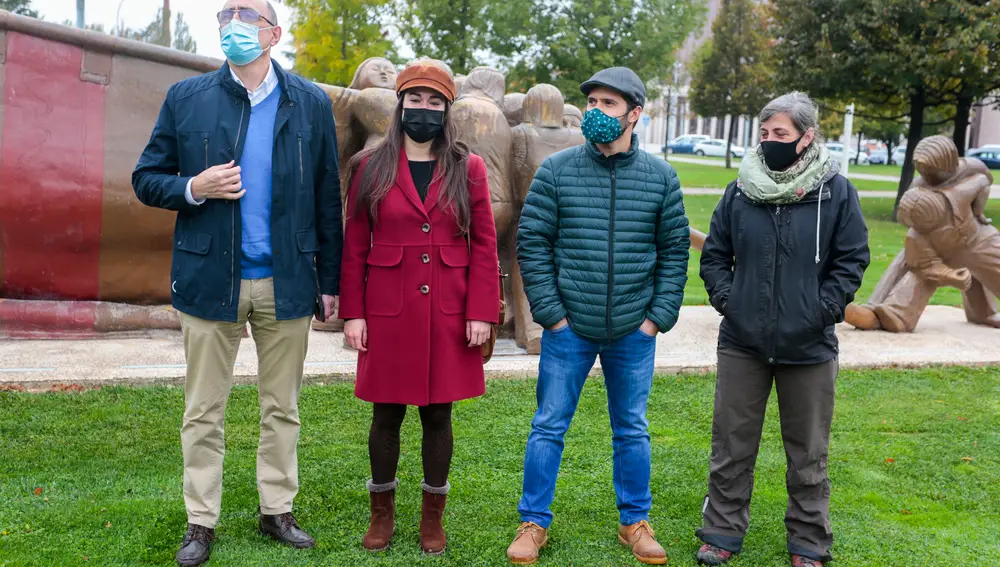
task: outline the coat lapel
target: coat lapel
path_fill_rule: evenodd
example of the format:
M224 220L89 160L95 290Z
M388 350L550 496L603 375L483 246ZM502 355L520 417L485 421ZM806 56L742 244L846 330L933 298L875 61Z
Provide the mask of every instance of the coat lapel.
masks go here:
M428 188L427 196L423 204L423 205L428 215L438 203L443 179L437 177L441 172L440 162L439 161L435 168L434 176L432 182Z
M424 203L421 202L410 172L408 158L406 154L405 149L401 148L397 174L396 184L415 208L425 216L428 216Z

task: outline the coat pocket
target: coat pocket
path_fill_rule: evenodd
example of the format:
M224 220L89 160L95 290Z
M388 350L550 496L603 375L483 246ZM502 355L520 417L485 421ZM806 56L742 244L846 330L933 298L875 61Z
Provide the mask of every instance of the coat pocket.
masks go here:
M470 262L470 255L468 247L464 246L443 246L439 248L441 263L439 272L438 297L439 306L442 313L451 315L465 313L468 290L468 270Z
M171 292L192 302L199 295L196 280L205 278L207 271L211 271L211 261L208 255L211 249L212 235L208 233L187 233L176 236L175 250L172 263Z
M403 248L399 246L390 246L375 244L370 249L367 261L368 269L365 298L365 310L368 315L379 316L396 316L401 313L403 304L403 281L404 277L402 264Z

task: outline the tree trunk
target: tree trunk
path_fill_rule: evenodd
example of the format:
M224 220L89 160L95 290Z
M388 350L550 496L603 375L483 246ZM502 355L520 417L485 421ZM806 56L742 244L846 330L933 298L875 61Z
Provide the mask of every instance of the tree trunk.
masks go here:
M348 40L348 31L347 12L346 5L342 5L342 21L341 25L342 31L342 61L346 61L347 57L346 51Z
M169 0L163 0L163 45L167 47L172 47L171 24L171 19L170 4Z
M855 165L859 164L861 149L863 138L863 132L859 130L858 135L858 143L855 161ZM846 147L845 150L846 152Z
M732 156L732 139L733 139L736 127L736 122L737 116L734 114L730 114L729 125L729 130L726 142L726 168L730 169L732 166L731 160Z
M926 93L922 85L910 96L910 122L907 140L907 146L893 212L893 220L897 221L898 206L903 194L907 191L914 177L914 168L912 160L913 153L922 136L924 117L924 112L926 105Z
M966 149L966 140L970 114L973 101L972 97L963 95L958 98L956 108L956 113L955 117L953 139L958 151L959 156L964 156Z

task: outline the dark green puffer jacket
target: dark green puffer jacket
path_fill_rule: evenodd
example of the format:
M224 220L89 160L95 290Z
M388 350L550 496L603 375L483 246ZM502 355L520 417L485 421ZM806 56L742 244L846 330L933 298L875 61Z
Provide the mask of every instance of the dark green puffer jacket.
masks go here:
M687 278L690 238L678 177L671 165L638 149L638 137L633 136L631 150L607 158L591 143L558 152L548 158L536 172L520 218L516 247L520 268L534 321L548 329L566 316L575 334L597 342L610 343L636 330L647 317L664 333L672 328L677 320Z

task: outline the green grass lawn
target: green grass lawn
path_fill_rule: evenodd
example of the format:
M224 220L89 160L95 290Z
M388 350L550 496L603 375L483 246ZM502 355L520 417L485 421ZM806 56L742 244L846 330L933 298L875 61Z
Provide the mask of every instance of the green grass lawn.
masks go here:
M849 172L877 175L885 175L900 176L902 168L898 165L889 165L875 164L858 166L851 164ZM686 154L676 156L679 157L708 160L720 162L726 161L724 157L697 156ZM732 162L738 166L739 158L734 158ZM657 155L662 156L662 153Z
M716 188L723 189L736 178L739 161L734 160L732 169L710 165L675 162L670 162L677 171L682 187L687 188ZM851 181L859 191L879 190L884 191L896 191L898 187L896 182L863 180L859 179L852 179Z
M533 380L491 380L486 397L458 404L455 413L456 446L446 527L451 541L442 558L421 557L417 544L421 471L417 412L410 412L404 425L396 535L389 553L372 556L359 545L367 523L367 435L371 407L353 397L350 383L306 386L301 397L300 494L296 502L296 515L320 542L314 550L298 551L279 547L256 533L255 455L258 430L257 391L252 387L236 387L229 405L223 513L211 566L301 565L366 566L440 565L469 566L504 565L504 551L516 528L524 446L535 404ZM830 460L835 565L846 567L931 566L990 565L1000 561L1000 407L997 368L902 371L844 372L839 381ZM78 394L0 394L0 566L170 565L185 526L179 433L184 394L180 388L112 388ZM653 450L653 523L673 565L692 566L701 507L706 489L714 382L711 376L658 376L648 411ZM541 566L637 566L614 536L617 525L607 407L603 383L594 379L586 388L569 434L556 497L550 547L543 551ZM757 469L751 528L743 554L733 565L767 567L787 565L783 519L785 503L784 455L772 396Z
M863 302L870 296L884 271L902 249L907 229L902 225L892 221L893 198L863 198L861 203L869 230L869 246L871 250L872 261L866 273L856 301ZM707 195L686 195L684 199L686 210L691 226L703 232L708 232L711 216L719 200L719 196ZM684 302L687 305L707 305L708 299L699 272L700 253L692 251ZM943 288L938 290L931 300L931 304L961 306L961 293L955 288ZM1000 203L996 200L989 200L986 215L995 219L1000 218Z

